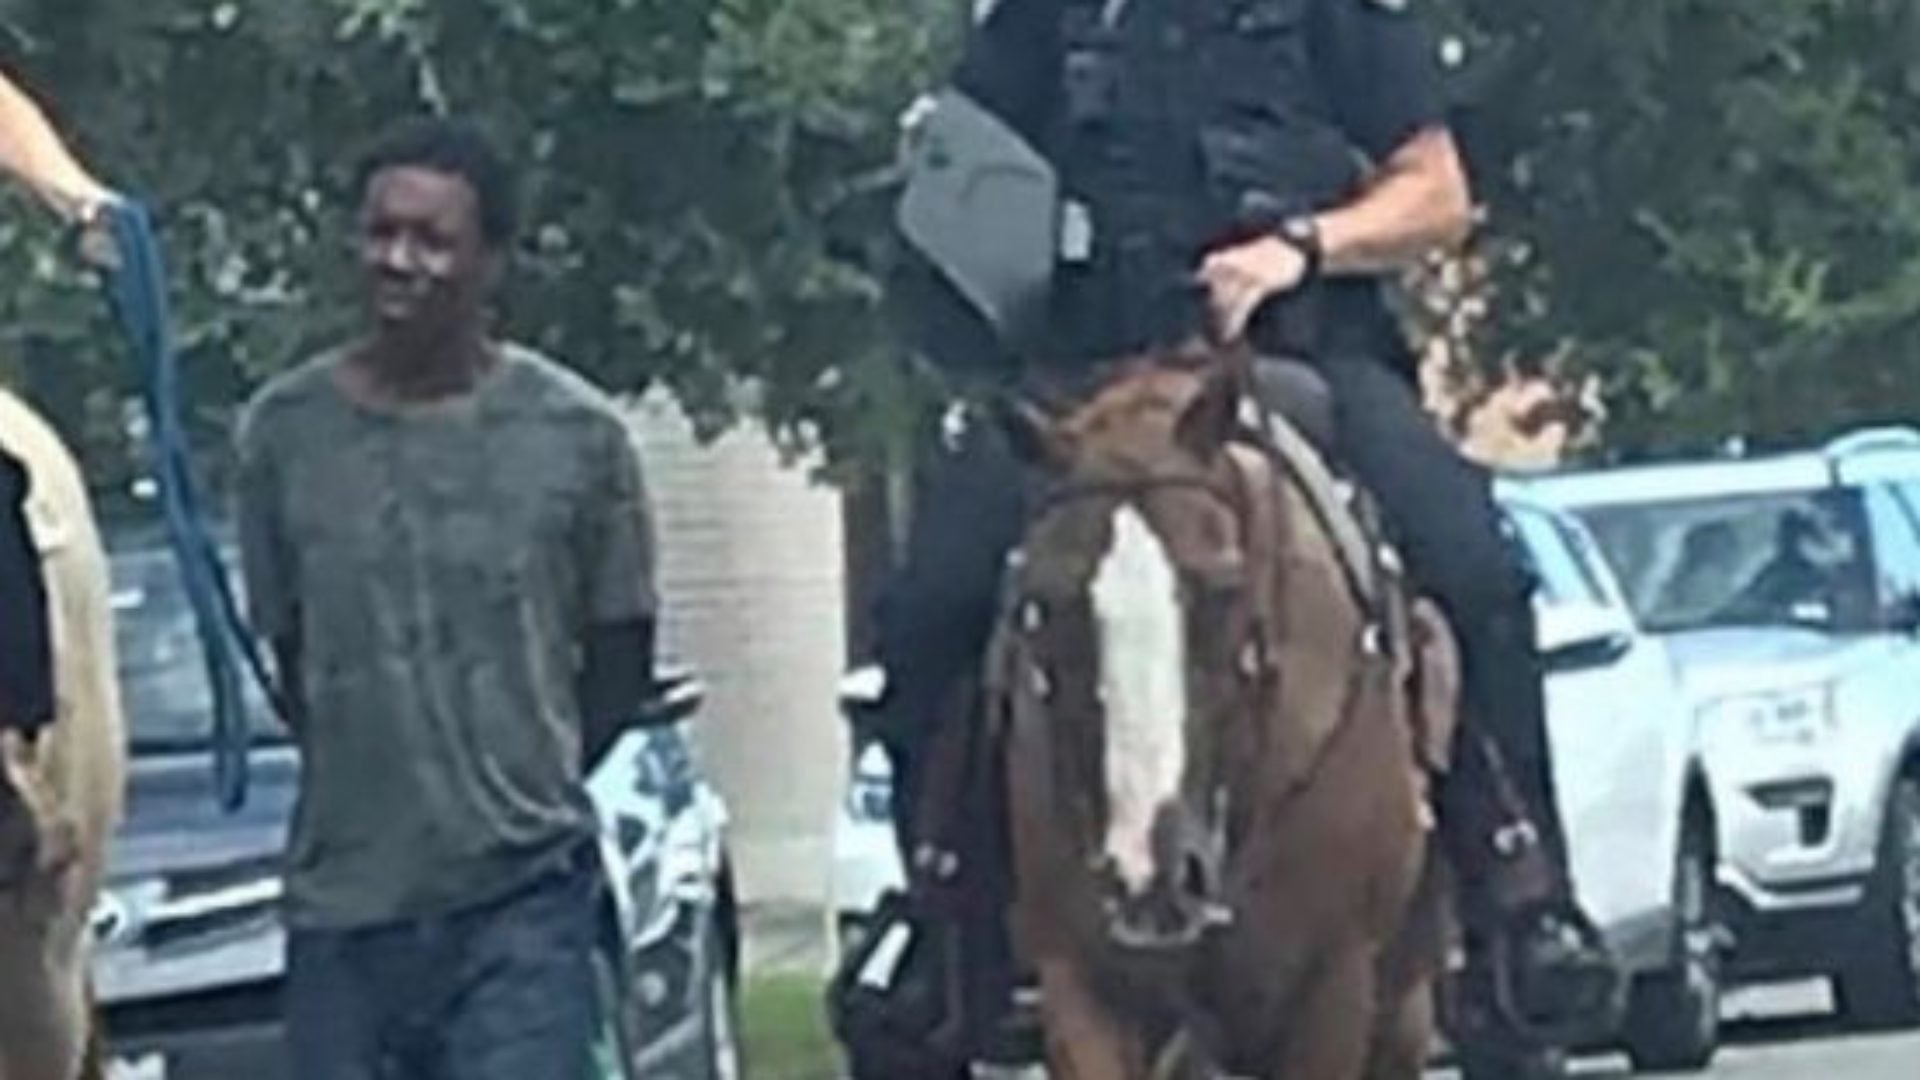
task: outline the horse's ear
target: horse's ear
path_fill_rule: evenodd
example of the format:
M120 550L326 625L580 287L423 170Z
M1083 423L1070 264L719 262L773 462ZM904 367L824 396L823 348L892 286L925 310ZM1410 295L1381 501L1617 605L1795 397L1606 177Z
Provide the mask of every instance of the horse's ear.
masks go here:
M1203 459L1211 459L1238 431L1240 405L1243 383L1234 369L1227 365L1216 365L1207 372L1200 388L1188 404L1177 422L1175 436L1179 444Z
M1027 464L1053 468L1063 468L1071 458L1069 440L1045 410L1023 398L1009 395L996 398L993 414L1015 457Z

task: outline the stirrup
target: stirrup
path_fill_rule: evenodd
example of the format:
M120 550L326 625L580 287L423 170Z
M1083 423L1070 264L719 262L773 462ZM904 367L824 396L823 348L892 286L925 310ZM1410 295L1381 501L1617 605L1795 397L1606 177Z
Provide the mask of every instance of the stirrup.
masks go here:
M1521 972L1515 954L1518 936L1528 931L1510 920L1487 936L1485 962L1495 1019L1511 1034L1529 1045L1544 1048L1562 1048L1581 1044L1618 1029L1626 1008L1626 982L1611 957L1598 927L1573 904L1554 905L1550 912L1569 930L1580 938L1582 951L1601 959L1593 972L1581 972L1580 978L1605 979L1606 987L1593 1004L1593 1014L1582 1010L1554 1019L1536 1019L1522 1005L1522 995L1515 983Z

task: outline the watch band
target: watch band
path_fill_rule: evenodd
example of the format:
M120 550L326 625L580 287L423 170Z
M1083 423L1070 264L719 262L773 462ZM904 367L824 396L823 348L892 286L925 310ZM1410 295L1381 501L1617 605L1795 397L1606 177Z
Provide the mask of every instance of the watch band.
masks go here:
M1321 276L1325 255L1324 247L1317 223L1312 215L1289 215L1281 220L1273 231L1274 235L1300 252L1307 262L1302 279L1303 284L1317 280Z

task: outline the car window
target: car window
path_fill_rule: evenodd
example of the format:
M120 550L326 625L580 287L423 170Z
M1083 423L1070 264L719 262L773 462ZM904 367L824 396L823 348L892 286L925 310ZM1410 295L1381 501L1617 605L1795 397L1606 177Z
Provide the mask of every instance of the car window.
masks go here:
M1586 590L1585 595L1600 603L1617 604L1618 600L1604 582L1603 559L1589 537L1581 530L1557 516L1549 518Z
M1892 487L1875 483L1865 489L1865 503L1872 531L1879 598L1882 605L1920 594L1920 534L1916 534L1914 520Z
M118 670L130 744L135 751L192 751L210 746L213 718L213 701L197 626L174 553L161 540L143 543L109 544ZM242 675L243 694L256 739L275 742L285 736L252 678ZM230 549L223 552L231 564L236 558ZM238 591L238 574L229 574Z
M1840 633L1875 632L1884 624L1876 597L1871 541L1860 492L1856 488L1768 492L1583 507L1576 513L1602 551L1637 620L1652 633L1724 627L1800 626Z
M1566 533L1545 513L1526 507L1512 507L1509 512L1522 544L1525 560L1539 581L1538 599L1545 604L1554 605L1573 603L1606 603L1606 597L1592 573L1580 563L1568 545Z
M1896 486L1896 493L1907 518L1917 532L1920 532L1920 479L1899 481Z

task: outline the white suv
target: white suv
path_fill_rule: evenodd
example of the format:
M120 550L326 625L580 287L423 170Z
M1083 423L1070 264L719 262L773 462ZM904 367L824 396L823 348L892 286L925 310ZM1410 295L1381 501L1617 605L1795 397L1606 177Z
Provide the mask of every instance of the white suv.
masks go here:
M1832 975L1843 1013L1866 1026L1920 1022L1920 694L1920 431L1875 428L1812 450L1764 457L1562 474L1530 485L1537 494L1578 515L1601 545L1642 627L1669 642L1692 702L1718 822L1720 895L1734 928L1736 974L1748 978Z
M1547 666L1548 724L1554 753L1557 794L1566 820L1577 893L1632 979L1628 1013L1618 1040L1639 1069L1694 1070L1705 1068L1717 1050L1719 1011L1718 933L1708 901L1714 857L1714 806L1694 759L1686 706L1664 643L1639 633L1597 548L1576 519L1530 497L1523 481L1502 481L1497 492L1537 579L1538 638ZM901 873L889 819L892 781L887 757L878 745L856 744L848 788L835 825L832 897L843 951L857 940L883 891L900 887ZM842 708L859 711L879 699L885 678L870 666L850 674L842 687Z

